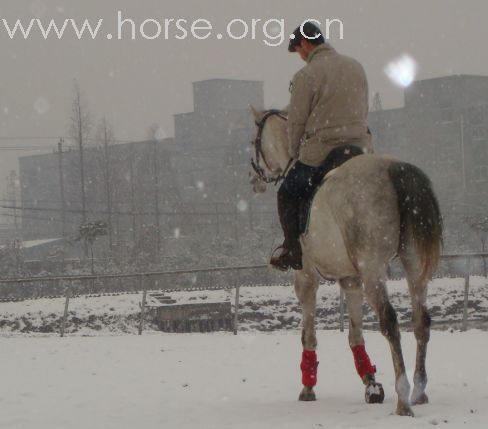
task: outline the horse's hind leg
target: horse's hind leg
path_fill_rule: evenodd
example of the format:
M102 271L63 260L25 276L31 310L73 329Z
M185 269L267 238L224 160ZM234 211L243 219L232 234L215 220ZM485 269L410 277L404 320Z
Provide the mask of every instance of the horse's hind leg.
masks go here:
M305 401L311 401L315 400L315 394L313 388L316 384L317 378L317 368L318 364L316 354L317 341L316 337L315 326L316 294L319 282L317 274L309 267L304 257L304 270L295 272L295 291L302 308L303 325L302 332L302 342L303 348L301 366L303 387L298 400Z
M339 281L341 287L345 294L346 301L349 319L349 335L348 333L349 344L353 352L355 364L358 374L364 383L367 382L366 378L370 377L374 378L375 368L371 363L368 355L366 354L364 346L365 343L362 330L363 324L363 293L362 284L359 278L346 278Z
M413 405L428 403L428 398L425 392L427 381L426 365L425 365L427 349L427 345L430 338L430 329L431 319L425 304L426 303L427 287L428 279L418 280L422 270L417 255L412 252L404 252L400 256L405 269L410 294L412 303L412 319L414 332L417 343L416 364L414 376L414 386L411 399Z
M385 395L381 384L376 383L375 379L376 367L372 364L366 351L362 328L363 326L363 300L364 302L362 283L359 278L350 277L342 279L338 282L345 294L349 321L349 336L348 334L350 348L353 353L354 361L357 372L362 381L366 386L366 401L369 403L382 403Z
M396 414L406 416L413 416L409 401L410 386L406 375L405 366L402 353L400 338L400 333L396 313L389 301L384 280L385 276L379 277L374 276L370 277L365 276L364 281L366 297L369 303L378 316L381 331L389 343L393 361L395 374L395 386L398 397L398 401Z

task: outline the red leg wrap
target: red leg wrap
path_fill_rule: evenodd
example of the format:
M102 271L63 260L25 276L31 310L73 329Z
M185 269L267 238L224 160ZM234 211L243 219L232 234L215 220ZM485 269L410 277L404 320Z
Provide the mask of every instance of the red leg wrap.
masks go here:
M358 374L362 380L366 375L372 375L376 373L376 366L372 365L369 357L365 349L365 345L356 345L358 346L351 347L354 357L355 366Z
M304 350L302 354L302 360L300 366L302 373L302 384L307 387L315 387L317 380L317 368L319 363L317 360L316 352L309 350Z

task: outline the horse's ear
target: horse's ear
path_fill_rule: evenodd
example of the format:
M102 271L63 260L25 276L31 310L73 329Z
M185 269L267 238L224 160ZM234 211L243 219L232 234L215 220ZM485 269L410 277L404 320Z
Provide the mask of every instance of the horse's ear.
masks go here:
M262 114L262 113L254 108L254 106L250 105L250 109L256 121L259 122L261 118Z

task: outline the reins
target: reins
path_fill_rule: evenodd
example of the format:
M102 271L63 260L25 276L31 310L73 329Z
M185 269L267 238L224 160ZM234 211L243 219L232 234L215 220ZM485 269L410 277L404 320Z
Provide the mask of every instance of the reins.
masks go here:
M279 116L282 120L287 120L287 116L281 111L273 108L272 110L266 111L260 121L256 121L255 123L258 128L256 138L254 142L255 150L255 157L256 161L251 157L251 164L254 170L260 179L266 183L273 183L274 181L275 186L282 180L285 178L294 160L290 159L284 171L275 178L271 178L267 177L265 171L260 165L260 157L264 164L269 171L273 171L272 170L266 160L262 148L262 136L265 124L267 119L272 116Z

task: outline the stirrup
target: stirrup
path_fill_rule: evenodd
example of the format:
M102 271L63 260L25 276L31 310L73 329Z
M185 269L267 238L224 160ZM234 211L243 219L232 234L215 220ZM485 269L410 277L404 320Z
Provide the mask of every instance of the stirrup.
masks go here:
M269 264L271 268L276 269L282 272L287 272L290 268L294 270L302 270L303 266L301 256L298 260L292 261L294 260L290 261L293 257L289 255L292 253L291 250L283 245L279 246L272 252ZM287 250L288 254L277 256L274 254L280 249ZM273 258L276 263L272 264ZM282 262L279 265L278 262ZM288 258L288 260L285 259Z
M286 272L290 269L282 266L276 265L271 263L273 259L274 258L278 258L278 256L276 256L277 251L279 250L283 250L285 249L284 245L280 245L273 250L270 257L268 265L273 269L274 269L281 272Z

